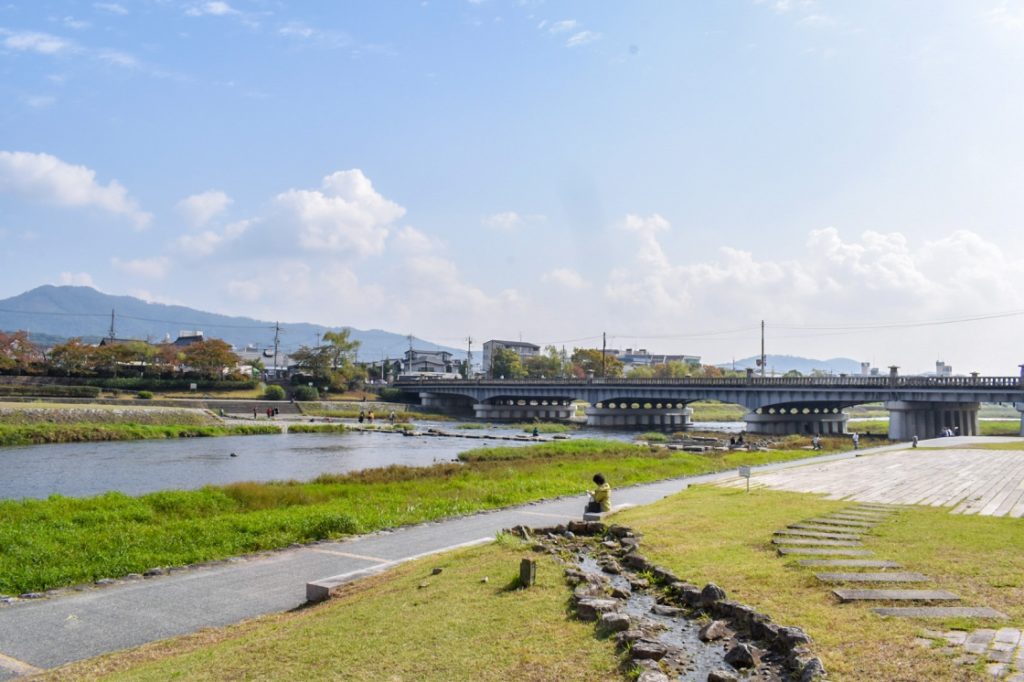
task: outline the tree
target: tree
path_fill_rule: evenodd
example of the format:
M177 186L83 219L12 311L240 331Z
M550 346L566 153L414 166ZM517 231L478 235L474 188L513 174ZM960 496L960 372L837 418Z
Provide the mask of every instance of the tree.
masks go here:
M656 378L676 379L690 376L693 370L692 366L686 363L679 361L669 361L669 362L655 366L654 371Z
M51 349L49 356L49 360L52 367L62 370L69 376L82 374L88 369L92 362L94 347L83 343L80 338L72 338L62 344L58 344Z
M337 332L329 331L323 334L323 339L326 343L327 353L330 359L331 368L336 371L341 369L344 365L354 363L360 342L350 339L350 330L343 329Z
M12 333L0 332L0 371L15 371L20 373L28 369L31 364L42 360L42 355L38 347L30 341L26 330Z
M525 377L527 373L523 366L519 355L513 350L506 348L500 348L493 353L491 357L491 374L492 378L496 378L515 379Z
M630 369L627 374L627 378L634 379L649 379L655 377L655 369L649 366L637 366Z
M783 376L789 378L799 378L803 376L801 372L795 369L788 370Z
M551 378L564 376L565 372L564 364L561 356L558 350L553 346L548 345L545 349L544 353L531 357L526 360L525 367L527 374L530 378Z
M229 344L219 339L208 339L188 345L183 352L183 359L186 364L202 375L212 378L221 378L225 370L236 366L240 360Z
M591 374L596 377L622 377L624 369L623 362L613 355L608 353L602 354L602 350L575 348L571 358L574 374L581 378L587 377ZM602 375L602 365L605 369Z

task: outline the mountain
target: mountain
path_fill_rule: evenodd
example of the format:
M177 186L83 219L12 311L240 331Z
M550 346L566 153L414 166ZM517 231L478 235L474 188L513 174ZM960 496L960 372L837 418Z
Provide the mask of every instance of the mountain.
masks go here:
M38 344L75 337L95 341L110 334L112 310L115 335L119 338L148 339L157 343L169 336L174 340L182 330L201 330L209 338L220 338L240 349L251 343L265 349L273 347L275 323L246 317L234 317L196 310L188 307L146 302L138 298L105 294L90 287L45 285L16 296L0 300L0 330L27 330ZM407 336L381 330L362 330L346 327L350 330L351 338L360 342L359 359L366 361L400 357L409 347ZM285 353L304 345L311 346L317 344L317 334L340 329L309 323L280 323L280 347ZM414 337L413 344L416 349L450 351L457 358L465 358L465 351L439 345Z
M823 371L837 375L842 374L855 375L861 372L860 362L849 358L834 358L826 360L822 360L786 355L766 355L766 363L768 371L781 374L795 369L804 375L808 375L815 370ZM720 364L717 366L726 369L730 369L735 365L736 370L744 370L748 368L759 369L757 365L758 356L754 356L733 362Z

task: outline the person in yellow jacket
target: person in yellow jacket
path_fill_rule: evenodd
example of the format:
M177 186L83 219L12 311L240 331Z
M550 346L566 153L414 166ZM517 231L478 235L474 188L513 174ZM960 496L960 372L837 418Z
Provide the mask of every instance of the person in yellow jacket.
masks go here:
M607 512L611 511L610 494L610 486L606 481L602 474L599 473L594 475L593 480L598 487L593 491L589 492L591 499L591 505L588 505L588 511L591 511L590 506L599 507L599 512ZM597 509L592 510L597 512Z

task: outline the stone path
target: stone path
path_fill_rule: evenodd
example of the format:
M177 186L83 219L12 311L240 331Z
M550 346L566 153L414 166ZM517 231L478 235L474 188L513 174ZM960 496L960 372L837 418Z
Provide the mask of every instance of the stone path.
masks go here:
M834 512L826 516L795 524L775 532L772 541L780 555L857 556L871 555L870 550L852 549L836 549L836 547L862 547L863 535L896 513L898 508L874 504L862 504ZM831 591L841 603L866 602L915 603L913 607L880 607L872 610L881 616L929 618L959 615L972 617L1007 618L1004 614L985 607L946 607L929 605L935 602L960 601L959 595L943 590L874 588L870 589L856 589L837 587ZM816 573L816 578L823 583L865 583L888 584L925 583L932 579L917 572L873 571ZM799 565L807 567L882 568L903 568L898 562L878 559L809 559L800 561ZM839 531L845 532L845 524L852 524L858 535L839 535L850 539L835 539ZM826 531L811 531L805 530L812 525Z
M957 655L964 665L974 665L979 659L987 662L987 671L995 678L1001 678L1008 682L1024 682L1024 641L1021 630L1007 627L998 630L980 629L972 632L960 631L943 632L926 629L917 642L923 646L934 648L939 644L939 651L948 655Z
M981 450L955 447L946 449L908 449L880 452L846 460L811 464L783 473L774 472L755 474L750 481L751 486L793 491L825 494L832 499L907 505L948 506L955 513L1024 518L1024 451ZM965 439L945 438L928 442L948 446L972 442ZM853 522L865 520L864 512L841 517ZM745 479L734 479L722 484L733 487L744 487Z

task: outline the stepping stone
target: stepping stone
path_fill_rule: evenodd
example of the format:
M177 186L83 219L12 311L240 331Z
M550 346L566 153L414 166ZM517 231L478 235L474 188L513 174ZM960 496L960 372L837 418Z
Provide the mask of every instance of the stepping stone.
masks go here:
M824 582L903 582L907 583L920 582L927 582L929 578L919 573L911 572L877 572L873 573L864 572L860 573L820 573L815 575L818 580Z
M852 511L843 511L832 514L832 516L853 518L856 519L862 519L866 521L883 522L893 517L887 514L883 515L864 512Z
M858 601L956 601L961 600L959 596L950 592L942 590L903 590L895 589L891 590L881 589L835 589L832 593L843 602Z
M808 559L798 561L799 566L812 567L831 567L862 568L902 568L903 566L897 562L886 560L864 559Z
M866 532L864 529L849 527L851 528L844 528L826 525L818 525L802 523L795 523L788 526L791 529L798 529L823 532L840 533L851 535L862 535Z
M828 540L794 538L781 537L772 539L773 544L822 546L835 547L859 547L863 544L859 541L839 540Z
M860 540L861 536L842 533L822 532L802 530L793 530L785 529L775 531L773 535L780 536L788 536L840 540Z
M1007 619L1006 615L988 607L958 607L942 606L920 607L897 607L875 608L871 611L883 616L921 618L952 618L959 617L976 618Z
M880 519L868 518L856 515L844 513L836 513L828 515L830 519L867 524L873 526L885 521L885 519Z
M785 547L778 547L777 550L780 555L814 555L837 556L873 556L873 552L866 550L822 548L798 547L789 548Z
M816 518L808 520L809 523L848 527L868 529L872 528L877 524L872 524L863 522L828 518Z

